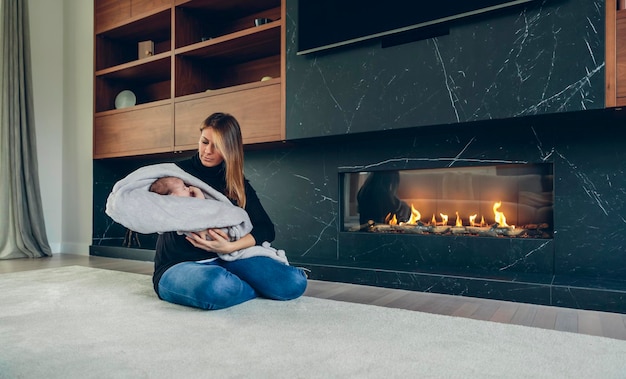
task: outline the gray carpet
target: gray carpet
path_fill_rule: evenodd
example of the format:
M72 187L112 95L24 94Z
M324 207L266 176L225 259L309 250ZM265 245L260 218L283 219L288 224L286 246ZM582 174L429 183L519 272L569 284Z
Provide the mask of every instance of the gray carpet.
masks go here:
M305 297L289 302L255 300L226 310L206 312L159 301L152 290L149 276L74 266L0 275L0 378L384 378L426 377L439 378L626 378L626 341L554 331Z

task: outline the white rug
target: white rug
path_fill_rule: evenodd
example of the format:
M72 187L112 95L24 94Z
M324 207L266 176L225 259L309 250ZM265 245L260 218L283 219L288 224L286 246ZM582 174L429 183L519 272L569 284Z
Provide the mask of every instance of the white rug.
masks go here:
M202 311L161 302L153 293L150 276L74 266L0 275L0 378L406 378L410 377L455 378L626 378L626 341L554 331L305 297L289 302L256 300L222 311Z

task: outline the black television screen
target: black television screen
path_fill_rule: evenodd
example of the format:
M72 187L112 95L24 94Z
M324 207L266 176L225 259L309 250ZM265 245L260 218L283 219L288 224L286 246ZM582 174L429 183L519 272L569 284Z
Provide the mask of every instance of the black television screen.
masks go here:
M298 55L300 55L379 37L420 28L455 19L519 4L526 3L535 0L442 0L426 1L392 0L298 0Z

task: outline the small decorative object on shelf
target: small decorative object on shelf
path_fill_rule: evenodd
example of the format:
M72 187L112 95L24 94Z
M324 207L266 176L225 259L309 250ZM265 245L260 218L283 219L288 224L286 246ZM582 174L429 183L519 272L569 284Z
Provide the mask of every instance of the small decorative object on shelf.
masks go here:
M146 40L148 41L142 41L138 43L138 59L146 58L154 55L154 42L150 40Z
M116 96L115 101L115 107L116 109L120 109L130 107L136 105L136 97L134 93L132 91L128 90L123 90Z
M255 26L258 26L266 24L272 21L271 19L267 18L257 18L254 20Z
M270 76L263 76L261 79L262 82L265 81L271 80L273 78Z

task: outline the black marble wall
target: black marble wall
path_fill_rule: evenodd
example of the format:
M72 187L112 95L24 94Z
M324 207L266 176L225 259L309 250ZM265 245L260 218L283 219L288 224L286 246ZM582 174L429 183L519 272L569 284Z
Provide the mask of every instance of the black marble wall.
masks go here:
M311 268L311 278L416 290L584 308L626 312L626 220L626 180L624 174L626 155L623 143L626 137L626 116L623 111L599 110L478 122L468 124L426 127L311 139L290 143L280 148L246 151L246 173L276 225L277 235L275 246L285 249L292 263ZM378 235L341 232L339 216L340 203L339 172L348 169L373 168L435 168L498 164L545 163L554 164L555 188L554 239L548 240L498 239L468 237L434 236ZM126 229L113 222L104 213L106 198L114 182L135 168L146 164L173 160L173 157L150 157L141 159L111 159L94 162L94 253L102 255L102 247L154 248L155 236L135 235L129 240ZM126 257L132 257L136 252L130 251Z
M287 116L287 144L254 147L246 152L246 173L277 227L275 246L285 249L291 263L311 268L311 278L407 289L626 313L626 218L624 167L625 112L604 109L604 1L581 0L547 0L453 23L449 35L383 49L375 42L309 56L295 56L297 2L287 0ZM369 167L423 168L545 162L554 164L555 184L554 239L546 241L492 241L483 254L463 255L476 242L465 237L380 236L376 239L339 232L339 171ZM155 236L138 235L113 222L104 213L105 200L113 184L135 168L148 164L185 158L188 154L94 161L94 226L92 254L141 258L153 255Z
M278 150L249 152L247 173L277 225L277 246L284 247L293 262L312 268L312 278L343 281L399 288L587 308L589 299L606 298L597 309L626 312L624 275L626 271L625 179L624 174L626 155L623 142L626 134L624 113L608 110L519 118L503 121L496 120L459 125L417 128L352 136L311 140ZM554 238L550 240L500 239L441 236L379 235L340 232L340 211L339 171L357 168L436 168L492 164L543 163L554 164L555 190Z
M383 49L379 40L311 55L297 56L297 0L287 0L287 137L291 139L438 124L452 123L602 108L604 104L604 24L605 2L601 0L543 0L449 23L450 34Z

